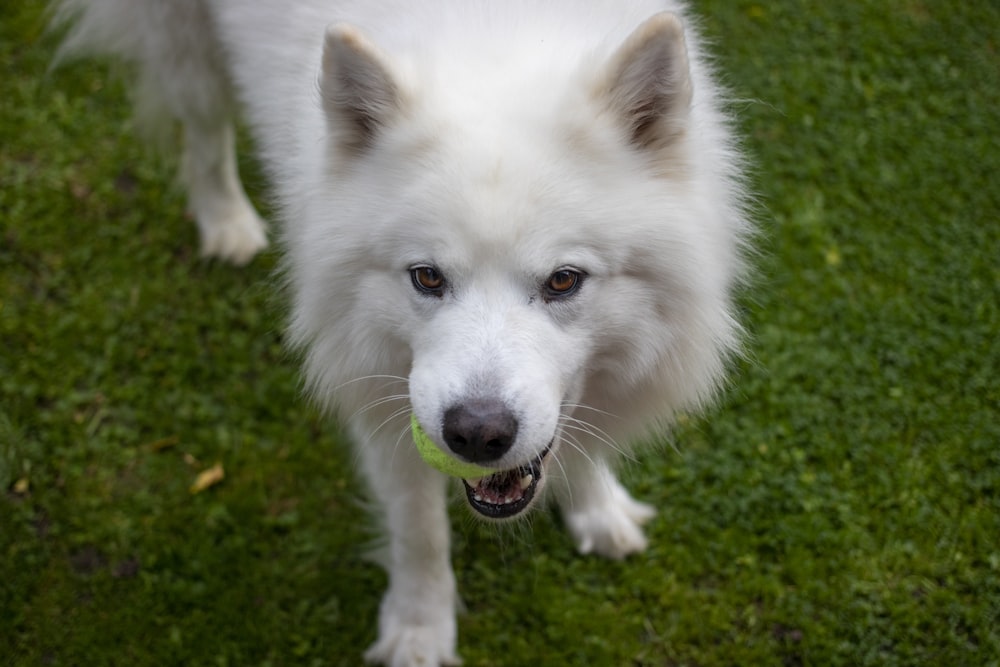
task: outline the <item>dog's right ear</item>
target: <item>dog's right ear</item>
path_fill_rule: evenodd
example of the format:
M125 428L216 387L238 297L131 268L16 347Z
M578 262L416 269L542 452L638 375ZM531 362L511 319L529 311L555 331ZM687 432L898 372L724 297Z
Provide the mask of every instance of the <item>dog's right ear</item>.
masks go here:
M640 150L658 150L668 146L685 131L692 95L691 73L685 42L683 25L677 16L668 12L662 12L649 18L632 33L607 64L595 90L597 98L616 118L626 132L629 142Z
M360 152L367 148L381 129L388 124L401 109L401 91L388 58L355 27L344 24L334 24L326 30L320 84L322 100L333 133L342 147L354 152Z

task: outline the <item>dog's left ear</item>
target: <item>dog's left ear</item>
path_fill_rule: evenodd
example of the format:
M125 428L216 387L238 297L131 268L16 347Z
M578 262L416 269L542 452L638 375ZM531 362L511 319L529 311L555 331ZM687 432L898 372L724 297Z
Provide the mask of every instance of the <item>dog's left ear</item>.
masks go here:
M388 58L355 27L344 24L336 24L326 29L320 85L323 104L333 133L343 148L359 153L369 146L376 135L400 113L402 105L401 90Z
M683 26L679 18L670 12L662 12L647 19L632 33L610 59L598 81L595 90L596 97L622 124L632 145L642 150L656 150L667 146L684 131L691 101L692 91L691 79Z

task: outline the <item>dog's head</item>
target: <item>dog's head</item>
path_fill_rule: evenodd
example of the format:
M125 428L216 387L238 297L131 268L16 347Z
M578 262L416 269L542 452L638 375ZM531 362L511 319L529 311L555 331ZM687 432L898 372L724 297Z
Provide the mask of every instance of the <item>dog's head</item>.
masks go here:
M347 383L363 378L407 377L409 404L430 437L457 458L499 471L490 477L465 481L469 502L480 514L498 519L518 515L532 503L561 447L578 447L585 456L599 456L616 440L702 401L712 392L736 335L729 294L738 261L735 186L703 144L706 134L723 132L712 124L692 126L692 73L680 22L664 13L647 20L605 57L568 60L554 52L544 65L514 61L477 75L476 63L389 58L352 27L334 26L327 34L321 90L329 127L328 170L306 207L302 236L291 244L296 302L293 330L308 346L307 373L311 382L350 417L367 416L373 426L393 417L390 386L368 379L368 394Z

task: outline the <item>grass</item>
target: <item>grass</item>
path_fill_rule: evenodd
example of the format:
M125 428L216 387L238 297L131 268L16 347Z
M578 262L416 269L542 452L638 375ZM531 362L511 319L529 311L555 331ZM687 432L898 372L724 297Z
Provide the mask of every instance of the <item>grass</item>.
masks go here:
M469 613L460 619L461 650L468 666L575 665L1000 665L1000 163L1000 8L990 0L949 3L891 0L832 2L695 1L738 105L763 212L760 280L745 302L753 349L718 411L680 427L669 446L648 453L625 473L637 496L660 507L647 554L620 564L576 556L557 519L541 512L529 527L498 535L456 515L455 566ZM282 306L270 280L276 257L268 254L243 271L201 261L168 160L158 159L133 138L124 88L104 64L83 63L47 73L55 41L44 34L43 2L18 0L0 6L0 436L0 665L354 665L370 640L385 576L362 556L368 533L349 454L336 429L301 400L295 364L282 347ZM198 474L218 463L225 480L197 494L189 491ZM253 193L265 195L252 161L243 166Z

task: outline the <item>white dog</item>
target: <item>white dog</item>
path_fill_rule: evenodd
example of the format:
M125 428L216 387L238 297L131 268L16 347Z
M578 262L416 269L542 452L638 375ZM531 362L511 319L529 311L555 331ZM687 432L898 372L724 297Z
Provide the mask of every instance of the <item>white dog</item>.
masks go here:
M742 272L741 249L748 232L740 184L740 165L714 85L694 33L676 0L329 0L61 0L56 18L72 23L63 53L106 52L136 63L140 116L162 114L181 123L185 139L184 176L205 254L244 264L266 244L265 227L246 197L236 173L231 114L237 100L244 110L277 195L293 303L290 333L305 355L304 372L315 398L349 424L387 527L389 587L381 606L378 637L366 659L389 665L456 664L455 578L450 568L445 476L423 464L407 433L411 411L445 451L499 472L462 484L472 510L489 518L520 516L549 485L580 550L619 559L647 546L641 525L654 511L629 497L608 463L630 442L710 399L740 338L731 293Z

